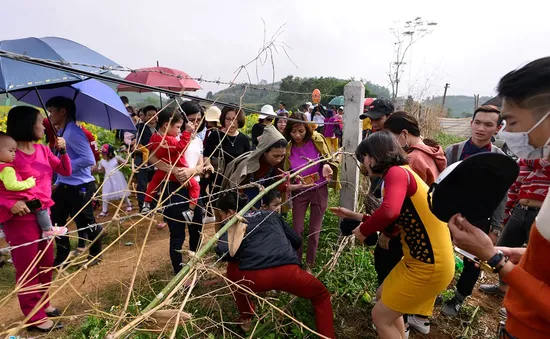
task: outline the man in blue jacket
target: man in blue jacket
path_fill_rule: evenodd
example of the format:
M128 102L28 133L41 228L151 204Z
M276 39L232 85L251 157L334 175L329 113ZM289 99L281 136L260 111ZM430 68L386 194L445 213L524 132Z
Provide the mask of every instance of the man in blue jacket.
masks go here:
M67 153L71 160L72 174L68 176L59 175L53 189L52 198L56 204L51 208L52 223L60 226L65 225L69 217L73 217L77 226L79 239L76 250L72 253L74 257L80 255L90 243L88 265L97 264L102 247L99 236L102 230L101 226L88 226L96 223L91 202L92 197L96 190L95 179L90 170L95 164L95 159L88 140L84 132L76 123L76 107L73 101L66 97L54 97L47 101L46 105L52 124L59 127L58 135L63 136L67 144ZM63 264L70 254L71 247L68 236L56 237L57 250L54 264L57 266Z

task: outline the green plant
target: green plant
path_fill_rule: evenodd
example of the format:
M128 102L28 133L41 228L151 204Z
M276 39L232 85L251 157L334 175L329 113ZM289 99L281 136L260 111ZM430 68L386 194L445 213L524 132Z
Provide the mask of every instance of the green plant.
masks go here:
M248 115L246 116L245 125L242 129L242 132L250 137L252 129L253 125L257 123L258 121L258 114L253 113L253 114Z
M465 140L465 138L449 134L443 133L437 133L434 139L441 145L441 147L444 149L453 144L461 142Z

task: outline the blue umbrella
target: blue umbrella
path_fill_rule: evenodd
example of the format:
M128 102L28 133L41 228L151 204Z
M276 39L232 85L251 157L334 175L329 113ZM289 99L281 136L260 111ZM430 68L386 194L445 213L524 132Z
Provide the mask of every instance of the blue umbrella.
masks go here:
M116 92L108 86L94 79L90 79L84 81L60 87L54 87L32 88L11 92L11 93L17 100L40 107L48 100L56 96L62 96L70 98L74 100L77 109L76 120L85 122L111 130L115 129L132 130L136 130L133 122L122 102Z
M103 73L109 70L70 64L73 63L82 63L117 68L118 64L102 55L80 44L70 40L56 37L52 37L38 38L31 37L20 39L0 41L0 50L24 55L39 58L63 62L76 69L97 73ZM46 85L82 81L85 77L66 72L11 59L0 57L0 93L8 92L31 87L38 87Z

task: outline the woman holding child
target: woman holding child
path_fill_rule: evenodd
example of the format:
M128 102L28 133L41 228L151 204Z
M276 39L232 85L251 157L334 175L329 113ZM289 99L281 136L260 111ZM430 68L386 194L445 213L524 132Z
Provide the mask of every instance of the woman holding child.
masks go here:
M7 133L9 137L0 138L0 147L4 149L11 139L16 141L16 148L12 164L18 176L23 180L34 177L35 181L35 187L32 192L39 202L42 209L48 209L54 204L51 198L52 177L54 172L66 176L71 175L71 165L70 160L65 150L65 141L60 137L56 139L56 146L61 152L60 158L56 157L47 146L35 143L44 137L43 117L37 109L26 106L19 106L11 109L8 114L7 125ZM55 324L48 318L61 315L49 302L47 290L43 288L52 282L52 268L54 256L52 242L48 240L44 240L21 247L13 249L11 253L16 272L17 283L25 287L26 291L18 295L19 303L23 314L28 318L27 323L32 324L30 328L45 332L64 327L60 323ZM0 208L9 210L13 215L9 220L5 221L4 228L6 239L10 246L14 246L35 241L42 238L42 231L37 220L36 211L31 211L23 199L13 200L2 194L0 198ZM21 280L25 272L29 272L25 281ZM38 262L34 262L35 258L40 258Z

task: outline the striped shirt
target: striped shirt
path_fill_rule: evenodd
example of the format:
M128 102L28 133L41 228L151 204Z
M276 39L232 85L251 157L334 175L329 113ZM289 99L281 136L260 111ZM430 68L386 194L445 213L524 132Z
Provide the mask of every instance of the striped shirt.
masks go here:
M510 188L508 194L505 213L508 216L519 200L524 199L543 201L547 195L550 184L550 162L545 159L527 160L519 158L518 163L520 170L517 180L514 183Z

